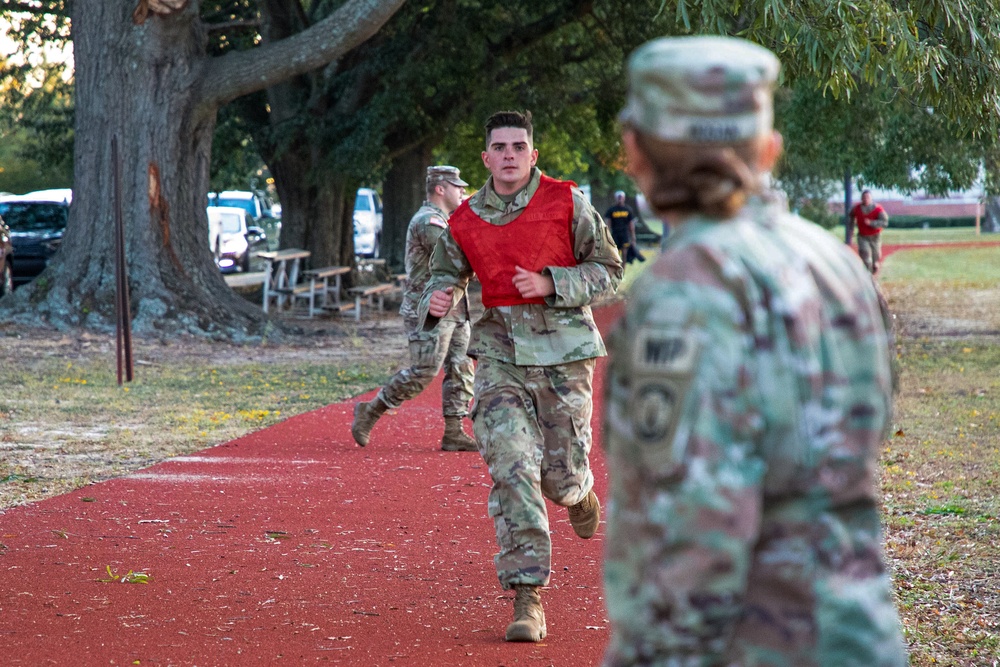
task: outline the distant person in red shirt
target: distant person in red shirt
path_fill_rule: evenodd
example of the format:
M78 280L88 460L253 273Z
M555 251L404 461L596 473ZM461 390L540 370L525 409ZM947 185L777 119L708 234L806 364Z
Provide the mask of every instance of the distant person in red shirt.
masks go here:
M855 205L851 211L851 219L857 229L858 250L860 257L870 272L874 274L878 271L881 259L881 232L888 224L888 215L882 206L874 203L870 190L863 190L861 197L861 203Z

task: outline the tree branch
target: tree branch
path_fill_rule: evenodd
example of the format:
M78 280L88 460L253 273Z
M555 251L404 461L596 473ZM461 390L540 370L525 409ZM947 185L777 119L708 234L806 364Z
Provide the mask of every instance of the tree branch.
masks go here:
M206 23L206 29L210 32L217 32L227 30L231 28L258 28L261 24L261 20L234 20L230 21L217 23Z
M198 84L200 98L204 100L198 111L202 113L213 112L218 107L238 97L273 85L326 64L342 56L368 39L402 6L405 0L350 0L330 16L296 35L249 50L232 52L208 61Z

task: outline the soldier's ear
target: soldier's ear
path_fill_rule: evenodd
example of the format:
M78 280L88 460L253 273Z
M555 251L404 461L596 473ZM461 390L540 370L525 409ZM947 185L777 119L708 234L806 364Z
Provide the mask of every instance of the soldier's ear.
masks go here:
M779 132L773 131L769 135L765 135L762 139L762 144L758 161L758 169L762 172L768 172L772 171L783 151L783 137Z

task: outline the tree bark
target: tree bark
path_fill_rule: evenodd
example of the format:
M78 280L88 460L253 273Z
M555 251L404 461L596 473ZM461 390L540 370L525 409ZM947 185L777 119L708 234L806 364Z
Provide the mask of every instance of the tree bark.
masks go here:
M432 150L437 138L412 146L395 157L383 183L383 208L382 255L393 272L405 272L405 251L406 237L409 221L426 198L426 168L432 165Z
M266 50L237 53L213 59L206 55L207 36L198 14L198 2L138 0L137 6L99 0L75 0L72 19L76 72L76 140L74 166L74 199L61 249L43 275L8 299L13 316L37 322L40 317L57 326L84 326L111 331L115 321L115 282L113 266L114 195L112 186L111 139L119 138L127 263L133 308L133 330L138 334L196 333L233 338L263 334L267 321L259 307L240 298L226 286L208 250L206 210L212 137L218 105L235 96L263 88L337 58L372 34L405 0L351 0L329 19ZM343 255L344 239L334 239L332 249L319 248L317 261ZM324 203L334 210L346 206L329 197ZM344 186L332 183L329 194Z
M322 157L313 147L298 147L284 151L279 155L268 160L282 206L282 222L281 245L285 248L297 247L311 251L310 264L315 267L334 265L354 266L353 228L343 220L352 220L356 181L338 174L316 177L321 173L326 173L319 164Z

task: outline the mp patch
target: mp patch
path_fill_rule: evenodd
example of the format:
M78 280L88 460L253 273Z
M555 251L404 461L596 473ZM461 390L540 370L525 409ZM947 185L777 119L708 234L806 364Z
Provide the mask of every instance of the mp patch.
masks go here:
M638 333L633 349L633 368L636 373L644 375L657 375L664 374L672 376L689 375L693 372L697 360L698 344L690 332L653 330L645 329Z

